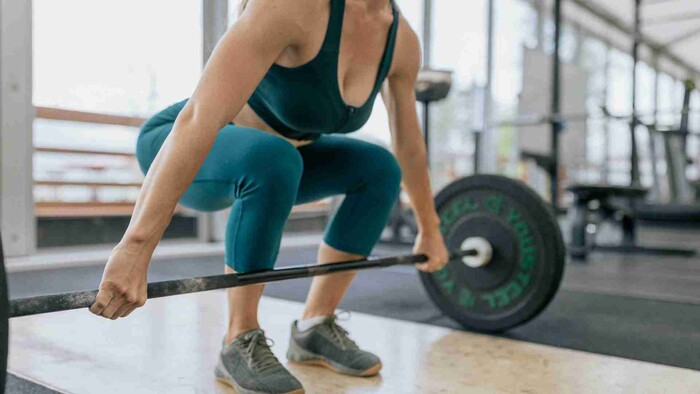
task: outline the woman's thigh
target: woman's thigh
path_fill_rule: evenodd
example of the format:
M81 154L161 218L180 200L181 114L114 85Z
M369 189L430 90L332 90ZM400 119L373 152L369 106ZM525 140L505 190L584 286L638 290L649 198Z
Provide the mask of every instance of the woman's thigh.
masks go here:
M296 177L296 186L301 173L301 158L293 146L280 137L256 129L229 124L221 129L207 157L195 176L193 181L181 198L180 203L185 206L202 211L215 211L230 207L235 198L240 198L243 193L263 184L291 183ZM177 115L173 110L181 110L184 104L179 103L159 113L146 123L142 129L137 142L137 158L144 175L148 170L172 129Z
M313 143L299 148L304 168L297 197L297 205L318 200L331 196L355 193L371 189L381 190L386 189L389 194L393 194L400 180L401 174L398 164L392 153L383 147L372 143L345 136L335 135L324 135Z

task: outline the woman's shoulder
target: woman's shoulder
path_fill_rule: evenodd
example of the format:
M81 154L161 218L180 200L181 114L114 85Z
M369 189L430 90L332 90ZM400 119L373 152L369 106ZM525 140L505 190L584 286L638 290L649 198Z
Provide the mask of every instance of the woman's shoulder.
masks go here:
M271 17L289 21L292 20L301 23L306 23L317 18L318 13L325 7L328 8L328 0L243 0L239 12L241 17L252 15L258 16L263 15L267 15Z
M244 26L259 31L269 39L280 39L292 44L303 40L310 25L315 21L323 6L328 7L323 0L249 0L243 2L239 11L239 17L235 25Z
M418 36L403 16L400 16L392 65L390 71L390 76L394 76L402 74L407 74L411 75L416 73L420 67L421 59L421 45Z

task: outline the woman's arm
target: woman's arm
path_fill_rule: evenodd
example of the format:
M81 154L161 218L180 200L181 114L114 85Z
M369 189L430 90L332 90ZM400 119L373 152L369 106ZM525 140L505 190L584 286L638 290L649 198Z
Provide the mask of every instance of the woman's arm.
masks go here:
M233 119L243 106L271 65L285 48L293 44L294 37L299 37L300 19L285 1L258 0L251 3L239 21L222 38L216 47L191 98L178 117L172 131L153 162L142 187L131 222L124 238L134 242L148 244L157 244L169 222L179 199L190 184L209 152L220 129Z
M147 269L154 250L170 221L178 201L192 181L208 154L219 132L242 108L269 68L285 49L296 44L302 36L306 13L301 11L309 0L258 0L251 2L237 23L227 31L216 47L191 98L178 117L170 134L162 146L145 178L129 225L122 240L115 248L106 266L97 300L90 309L93 313L114 319L128 314L135 308L145 303L146 294Z
M420 67L421 57L420 45L416 35L402 18L399 30L392 69L382 90L382 97L387 108L392 136L392 146L403 173L403 185L410 198L419 228L419 235L414 252L427 254L431 260L426 264L418 267L423 270L433 271L442 267L447 262L447 255L440 231L440 221L435 208L428 170L426 148L419 124L416 109L416 100L414 88Z

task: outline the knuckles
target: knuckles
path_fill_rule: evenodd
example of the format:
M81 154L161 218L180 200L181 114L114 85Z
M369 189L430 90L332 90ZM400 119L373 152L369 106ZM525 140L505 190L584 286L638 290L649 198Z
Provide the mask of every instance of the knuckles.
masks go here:
M112 293L117 296L123 296L127 294L128 290L129 290L127 285L111 281L105 281L103 284L103 288L104 288Z

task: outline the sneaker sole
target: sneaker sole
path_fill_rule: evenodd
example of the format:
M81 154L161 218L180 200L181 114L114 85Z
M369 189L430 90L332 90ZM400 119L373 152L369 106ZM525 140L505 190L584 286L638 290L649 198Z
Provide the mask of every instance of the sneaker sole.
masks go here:
M382 368L382 363L378 364L366 370L359 373L351 372L346 371L348 370L342 370L335 367L330 363L323 359L313 359L309 360L299 361L289 360L298 364L310 366L318 366L326 368L338 373L351 376L364 377L369 377L374 376L378 374Z
M320 366L341 374L359 377L369 377L377 375L382 368L382 364L378 363L367 369L362 371L354 370L329 360L319 355L302 348L293 340L291 339L287 354L288 361L304 365L316 366Z
M239 394L269 394L269 393L247 390L237 385L229 373L218 364L216 365L215 372L216 380L225 384L231 387ZM288 392L281 394L305 394L304 388Z

